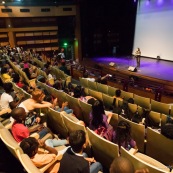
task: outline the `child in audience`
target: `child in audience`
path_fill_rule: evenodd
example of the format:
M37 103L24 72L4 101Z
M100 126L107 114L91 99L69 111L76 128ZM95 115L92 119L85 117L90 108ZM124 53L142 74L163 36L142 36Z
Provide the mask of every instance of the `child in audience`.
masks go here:
M113 141L114 135L114 131L112 127L109 123L110 123L110 120L112 116L112 113L110 113L107 115L106 115L104 110L103 103L101 101L97 100L93 100L92 107L92 111L89 116L90 116L89 118L90 122L89 123L89 128L94 131L99 135L103 135L103 136L101 137L103 137L109 140L109 141ZM103 133L104 132L105 135L104 136Z
M129 123L125 121L123 121L123 120L119 122L117 128L115 132L115 139L114 139L115 141L114 142L119 145L119 149L121 146L128 150L131 150L129 149L133 148L137 149L136 143L131 136L131 127Z
M121 96L121 90L119 89L115 91L115 96L113 96L114 100L115 103L113 103L117 105L115 106L118 106L118 101L120 101L118 100L123 101L123 98Z
M47 133L51 133L49 129L44 127L41 123L40 125L34 128L30 128L30 129L24 125L24 124L26 117L26 113L24 109L24 108L19 107L12 110L11 115L14 119L15 120L12 126L12 129L11 129L13 136L17 142L21 142L24 139L29 137L31 133L36 132L38 133L38 136L36 136L40 139L44 137ZM52 146L54 147L63 145L68 144L68 142L67 140L53 139L48 139L46 142L47 145Z
M0 100L1 109L11 108L12 109L14 108L22 101L23 97L21 97L18 101L14 101L14 99L11 94L12 94L13 90L13 86L12 83L8 82L9 83L4 83L3 87L5 91L6 92L2 93Z
M61 161L60 162L60 168L58 172L61 173L78 173L76 172L85 173L98 173L98 171L102 171L102 165L98 162L96 162L94 158L85 158L86 154L83 153L83 150L86 146L87 145L86 136L85 132L81 130L77 130L70 133L69 138L69 142L70 146L64 154Z
M54 160L56 159L57 155L57 150L51 147L46 145L44 142L40 141L38 142L35 138L31 137L29 137L24 139L23 139L21 143L20 142L20 146L25 154L27 154L36 167L40 168L48 164ZM55 162L55 164L49 168L47 172L52 172L57 173L59 169L59 163ZM38 150L39 146L48 151L48 153L38 153Z

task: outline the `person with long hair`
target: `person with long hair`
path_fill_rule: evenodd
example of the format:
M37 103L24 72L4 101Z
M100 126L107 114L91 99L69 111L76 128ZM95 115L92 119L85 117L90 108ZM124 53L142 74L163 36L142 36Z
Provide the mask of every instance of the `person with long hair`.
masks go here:
M136 143L131 136L131 127L129 123L125 121L124 122L123 120L119 122L117 128L115 132L116 133L115 136L114 142L119 145L119 149L121 146L128 150L131 150L129 149L133 148L137 149Z
M99 135L109 140L110 141L114 140L113 139L114 133L114 131L112 127L109 123L112 116L112 113L110 113L107 115L105 114L104 107L102 102L98 100L95 100L92 105L92 110L89 116L91 117L89 117L90 121L89 124L89 128L94 131Z

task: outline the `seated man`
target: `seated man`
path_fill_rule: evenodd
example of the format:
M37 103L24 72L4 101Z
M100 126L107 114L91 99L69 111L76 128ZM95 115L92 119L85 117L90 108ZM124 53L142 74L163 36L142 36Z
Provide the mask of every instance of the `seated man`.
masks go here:
M76 172L85 173L97 173L98 171L102 171L102 165L98 162L96 162L94 158L88 158L84 157L87 155L84 153L83 154L83 150L86 146L87 145L86 140L86 136L85 132L81 130L77 130L70 133L69 138L69 142L70 146L64 154L62 159L60 162L60 166L59 173L78 173Z
M110 172L111 173L149 173L149 170L145 168L144 169L136 170L136 172L134 166L127 158L121 157L116 157L113 161L111 165L109 170Z

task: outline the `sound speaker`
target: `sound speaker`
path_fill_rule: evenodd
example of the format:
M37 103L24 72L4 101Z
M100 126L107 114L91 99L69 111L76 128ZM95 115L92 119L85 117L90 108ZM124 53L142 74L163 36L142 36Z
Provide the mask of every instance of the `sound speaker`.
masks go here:
M111 62L110 61L109 66L113 66L112 67L116 64L112 62Z
M137 72L137 68L132 66L130 66L129 65L128 70L133 72Z

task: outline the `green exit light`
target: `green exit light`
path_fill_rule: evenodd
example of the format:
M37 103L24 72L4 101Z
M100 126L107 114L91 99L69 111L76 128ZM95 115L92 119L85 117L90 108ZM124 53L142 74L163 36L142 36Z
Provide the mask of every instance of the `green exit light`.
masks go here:
M69 45L65 42L64 45L65 46Z

